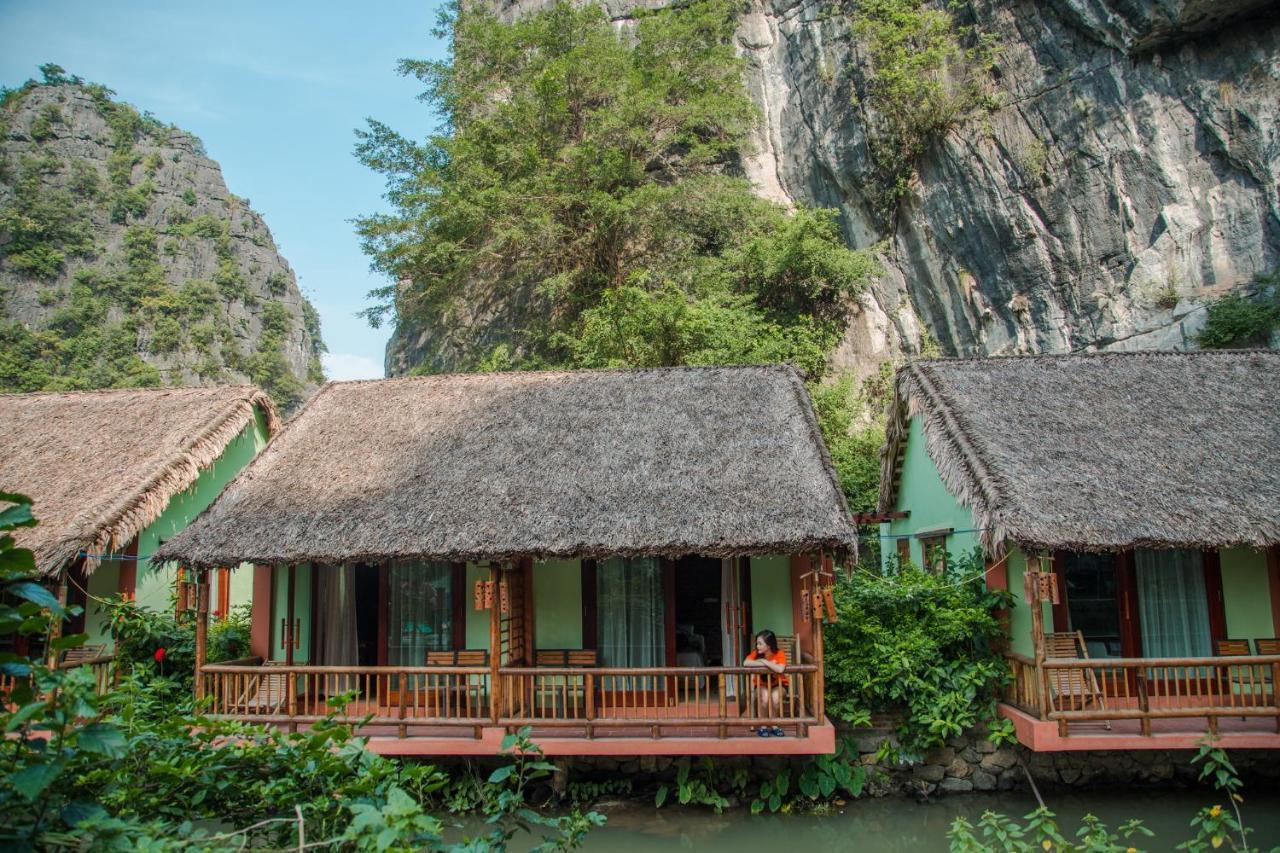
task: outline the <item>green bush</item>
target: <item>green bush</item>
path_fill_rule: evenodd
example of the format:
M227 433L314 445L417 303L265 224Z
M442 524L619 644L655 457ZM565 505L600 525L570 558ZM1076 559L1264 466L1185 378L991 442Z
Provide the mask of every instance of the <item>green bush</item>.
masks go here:
M1261 294L1253 296L1233 291L1208 305L1206 323L1196 338L1200 346L1205 349L1229 349L1265 346L1271 335L1280 325L1280 296L1267 297Z
M871 66L865 89L857 98L872 109L865 122L870 152L877 173L876 198L881 216L890 223L900 199L906 194L918 159L929 143L992 101L987 96L986 73L994 58L994 46L969 27L960 26L948 5L927 4L921 0L858 0L851 20L854 32L864 46Z
M1009 594L985 589L980 554L949 560L947 573L931 574L911 565L896 567L881 574L862 569L837 581L835 597L839 621L824 628L827 709L833 716L852 721L866 720L875 712L894 712L902 715L898 735L903 760L944 742L989 718L997 689L1006 676L1006 666L998 650L1005 634L993 611L1010 605Z

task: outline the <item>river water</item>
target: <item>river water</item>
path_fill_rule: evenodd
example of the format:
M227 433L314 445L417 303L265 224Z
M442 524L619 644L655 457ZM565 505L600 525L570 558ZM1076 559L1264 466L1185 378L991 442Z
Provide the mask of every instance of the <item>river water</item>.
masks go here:
M718 853L813 853L817 851L948 851L947 831L955 817L964 816L974 824L986 809L1021 817L1036 807L1030 794L1006 794L950 796L924 805L903 797L853 801L831 815L750 815L739 809L719 816L708 810L672 807L656 810L635 803L608 810L609 824L589 834L584 850L588 853L632 853L680 848ZM1114 829L1122 822L1139 816L1156 837L1133 841L1141 849L1154 851L1171 850L1192 835L1188 824L1199 807L1225 801L1210 790L1161 792L1123 790L1088 793L1049 793L1047 801L1067 835L1072 835L1082 815L1093 813ZM1244 818L1255 830L1250 843L1267 850L1280 843L1280 791L1245 791Z

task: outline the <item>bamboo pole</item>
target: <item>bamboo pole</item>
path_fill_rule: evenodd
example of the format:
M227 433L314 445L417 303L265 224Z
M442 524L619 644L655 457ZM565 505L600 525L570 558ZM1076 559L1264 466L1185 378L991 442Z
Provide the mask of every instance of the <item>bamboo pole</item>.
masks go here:
M207 660L209 600L208 569L200 568L195 575L197 586L197 610L195 632L195 668L194 697L198 701L204 698L205 690L203 679L203 669Z
M499 674L501 662L501 645L500 608L498 598L498 585L501 580L501 573L498 562L490 563L490 581L494 586L494 594L490 606L489 658L490 664L490 710L492 723L496 725L500 717L502 689Z
M51 620L49 632L49 643L46 652L48 665L52 670L57 668L59 651L55 646L55 641L61 638L63 630L64 618L59 617ZM68 595L68 583L66 570L60 573L56 592L56 596L59 604L65 612Z

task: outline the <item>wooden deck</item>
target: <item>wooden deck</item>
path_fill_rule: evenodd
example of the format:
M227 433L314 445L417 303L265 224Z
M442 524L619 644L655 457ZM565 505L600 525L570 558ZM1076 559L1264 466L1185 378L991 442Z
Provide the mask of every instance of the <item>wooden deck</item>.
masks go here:
M1006 703L999 703L999 715L1013 721L1019 742L1030 749L1040 752L1069 751L1162 750L1198 749L1209 730L1206 718L1165 718L1149 720L1149 734L1143 734L1142 721L1135 719L1111 721L1110 730L1102 720L1072 723L1066 736L1061 735L1058 721L1044 720ZM1217 745L1227 749L1280 749L1280 737L1273 719L1254 717L1237 717L1218 718Z
M1207 735L1216 735L1225 748L1280 748L1280 706L1275 685L1280 682L1280 655L1168 658L1033 658L1009 652L1010 676L1000 713L1014 721L1020 743L1039 751L1125 749L1191 749Z
M387 755L495 755L505 733L527 727L548 755L677 755L818 754L834 752L834 730L823 714L820 675L814 664L792 665L786 671L789 687L778 705L757 689L762 670L743 668L473 667L449 666L326 667L265 665L257 660L204 666L200 681L210 717L304 729L332 713L369 739L371 748ZM759 726L782 728L782 737L758 737Z

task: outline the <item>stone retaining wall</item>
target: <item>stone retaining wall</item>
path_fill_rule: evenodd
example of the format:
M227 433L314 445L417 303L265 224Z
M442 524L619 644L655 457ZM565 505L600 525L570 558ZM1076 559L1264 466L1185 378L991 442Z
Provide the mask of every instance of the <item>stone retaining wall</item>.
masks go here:
M1028 772L1042 791L1075 787L1141 786L1162 787L1197 785L1198 770L1191 762L1194 750L1166 750L1035 753L1020 745L998 747L987 740L983 731L972 731L924 754L918 764L892 765L876 759L883 741L894 741L891 731L862 729L845 733L869 774L864 794L876 797L907 795L929 797L975 792L1007 791L1028 788ZM557 788L562 791L569 782L629 778L636 794L674 779L677 757L606 757L558 759ZM755 756L714 759L718 777L727 779L743 768L751 778L764 781L789 768L797 775L810 759L802 757ZM1272 751L1232 751L1229 756L1247 785L1280 781L1280 762Z

